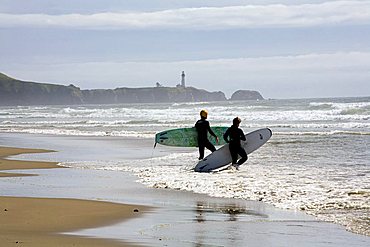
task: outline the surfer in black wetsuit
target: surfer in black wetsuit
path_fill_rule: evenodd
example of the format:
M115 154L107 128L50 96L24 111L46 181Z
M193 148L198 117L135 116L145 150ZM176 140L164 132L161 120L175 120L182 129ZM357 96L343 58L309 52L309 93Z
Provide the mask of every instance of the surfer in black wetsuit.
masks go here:
M201 119L196 122L195 127L197 131L198 137L199 156L199 160L202 160L204 157L204 152L205 148L209 149L212 152L216 151L216 149L214 145L208 140L208 132L213 136L216 138L216 142L218 143L218 138L214 133L210 127L210 123L206 120L208 116L208 112L206 110L202 110L200 113Z
M227 129L223 136L224 140L228 143L229 143L229 148L232 159L232 164L236 169L248 159L247 153L245 151L241 145L241 141L246 141L245 135L244 135L243 131L239 127L241 120L239 117L237 117L233 119L233 125ZM240 154L241 158L238 162L238 155Z

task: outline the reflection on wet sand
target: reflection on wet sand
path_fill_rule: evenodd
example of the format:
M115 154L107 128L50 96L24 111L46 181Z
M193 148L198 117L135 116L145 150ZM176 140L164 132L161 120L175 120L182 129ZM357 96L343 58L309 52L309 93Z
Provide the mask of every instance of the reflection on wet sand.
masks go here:
M225 222L225 223L229 222L244 221L252 220L257 218L261 218L265 219L269 217L256 211L248 209L245 205L231 204L207 203L198 201L194 210L195 214L194 221L196 222L195 227L195 247L207 246L206 240L210 230L205 223L211 221L219 223ZM239 236L240 232L238 228L239 224L225 224L215 230L221 233L227 233L226 235L228 239L227 240L230 244L230 246L240 238ZM224 234L220 234L220 236L225 236Z
M199 202L198 200L195 210L196 213L195 217L195 221L199 222L210 221L237 221L239 216L247 217L248 216L258 217L263 218L267 218L268 216L260 213L253 210L250 210L243 206L235 204L227 204L209 203Z

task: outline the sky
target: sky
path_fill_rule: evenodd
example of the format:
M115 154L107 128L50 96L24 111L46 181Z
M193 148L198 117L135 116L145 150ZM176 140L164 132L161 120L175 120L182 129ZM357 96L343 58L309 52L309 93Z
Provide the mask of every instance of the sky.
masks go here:
M0 72L17 79L66 85L73 84L83 89L130 87L153 87L158 82L164 86L172 87L180 83L182 70L186 75L186 85L210 91L223 91L228 98L238 89L257 90L266 98L306 98L370 96L370 1L278 0L105 0L0 0Z

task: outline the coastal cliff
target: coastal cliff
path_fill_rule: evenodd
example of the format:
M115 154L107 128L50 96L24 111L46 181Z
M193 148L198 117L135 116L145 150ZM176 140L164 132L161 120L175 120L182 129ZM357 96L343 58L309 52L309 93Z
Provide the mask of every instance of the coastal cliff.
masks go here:
M69 86L30 82L17 80L0 73L0 105L47 105L70 104L83 104L82 93L80 89L71 85Z
M158 87L136 88L129 88L125 87L113 89L82 90L72 84L68 86L17 80L0 73L0 105L64 105L87 104L106 104L129 103L154 103L177 102L191 102L214 101L227 101L224 93L220 91L216 92L209 92L205 90L192 87ZM254 97L246 97L251 100Z
M88 104L100 104L123 103L148 103L181 102L190 102L213 101L222 101L226 100L225 94L222 92L209 92L205 90L198 89L191 87L150 87L146 88L117 88L113 90L106 90L102 89L96 90L81 90L82 93L83 103Z

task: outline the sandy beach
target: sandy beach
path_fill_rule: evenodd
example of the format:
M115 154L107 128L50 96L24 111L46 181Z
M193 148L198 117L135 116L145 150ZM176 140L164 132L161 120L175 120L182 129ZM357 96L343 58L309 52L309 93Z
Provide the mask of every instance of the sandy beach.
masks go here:
M265 246L341 247L352 246L364 247L369 245L370 241L368 237L348 232L343 226L321 221L300 211L279 209L263 202L229 198L212 197L202 194L169 189L149 188L137 182L137 177L132 173L120 171L95 169L92 165L95 159L108 165L115 160L119 162L124 159L138 166L136 157L143 159L166 154L174 150L158 146L153 155L153 140L103 137L81 137L36 135L32 134L0 133L0 145L11 147L21 146L36 149L52 149L58 152L49 152L22 154L8 158L12 160L32 161L41 160L44 166L46 162L55 167L58 161L71 168L55 169L11 170L18 175L31 174L35 176L4 177L0 179L1 195L1 222L19 207L18 220L14 215L8 219L13 224L5 224L0 228L2 241L13 247L15 242L22 242L24 246L95 246L127 246L131 245L150 246ZM22 215L27 218L32 215L39 215L43 222L30 227L27 222L21 220ZM50 214L59 215L61 211L66 218L56 216L55 221L49 222ZM5 202L15 204L4 207ZM139 209L139 213L132 212L135 208ZM44 209L38 206L41 202ZM63 205L69 210L62 209ZM50 245L51 242L59 245ZM75 219L76 213L79 219Z
M16 170L25 169L42 169L59 168L63 167L56 165L59 163L55 162L28 161L12 160L5 159L7 158L5 157L28 153L30 154L35 153L54 152L53 151L38 149L15 148L5 147L0 147L0 171ZM27 176L31 176L34 174L24 174L4 172L0 172L0 177L4 177Z
M14 246L18 244L24 246L131 246L130 244L112 240L63 235L57 233L113 224L134 217L141 215L143 211L147 210L147 207L106 202L71 199L41 198L15 197L0 196L0 238L1 246ZM0 147L0 170L48 169L53 168L62 168L55 162L21 161L15 160L7 160L6 157L27 153L36 153L51 152L47 150ZM36 176L38 174L25 174L1 172L0 177L10 177L27 176L32 175Z

